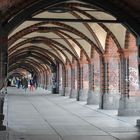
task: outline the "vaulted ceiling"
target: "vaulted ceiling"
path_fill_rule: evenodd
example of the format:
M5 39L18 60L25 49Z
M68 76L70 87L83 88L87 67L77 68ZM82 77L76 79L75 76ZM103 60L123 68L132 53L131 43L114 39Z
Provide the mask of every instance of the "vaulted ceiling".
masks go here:
M39 0L27 0L29 1L21 0L0 0L0 7L1 25L8 33L8 44L9 60L10 72L20 67L28 70L33 69L36 73L43 70L51 71L55 69L57 63L66 64L67 62L72 63L73 59L79 60L81 51L82 51L85 56L87 60L91 57L91 51L93 47L99 54L103 54L105 50L106 39L108 34L111 35L118 48L124 48L126 31L129 30L136 36L138 36L140 32L138 29L137 25L139 25L140 19L140 5L139 0L135 0L135 2L131 0L107 0L104 2L101 0L97 0L93 2L89 0L83 1L69 0L65 1L53 0L49 1Z

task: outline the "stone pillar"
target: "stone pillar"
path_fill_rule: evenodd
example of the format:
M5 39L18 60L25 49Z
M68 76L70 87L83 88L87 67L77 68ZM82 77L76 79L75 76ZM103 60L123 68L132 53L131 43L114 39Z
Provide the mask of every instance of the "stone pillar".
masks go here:
M66 82L66 68L63 64L62 67L62 86L61 95L64 96L65 96L65 92Z
M103 96L102 99L102 109L112 110L113 109L118 109L119 103L119 92L118 94L119 90L119 86L117 87L113 87L116 88L118 91L118 92L114 92L111 88L111 84L110 80L111 76L111 69L110 64L111 66L110 60L113 59L116 61L118 61L118 56L109 57L111 56L107 54L108 55L104 55L104 91L103 89L104 93L101 95ZM117 78L119 79L119 73ZM119 72L119 67L118 69L118 74ZM116 81L119 82L119 81L120 80Z
M63 77L62 66L59 62L59 76L58 74L59 78L59 94L62 95L63 95Z
M66 81L67 84L65 88L65 96L70 96L71 92L71 66L68 62L66 71L67 83Z
M95 64L91 63L89 65L89 89L88 93L87 104L94 104L94 96L93 98L94 94L94 65Z
M3 91L2 92L2 88L5 88L6 89L6 83L7 71L8 58L7 45L8 41L7 43L7 35L3 35L1 29L0 32L1 30L0 37L0 130L6 130L6 128L3 124L4 116L3 112L4 100L4 92L7 92L5 91L7 90Z
M52 87L51 82L51 74L48 70L47 72L47 90L50 91L51 91Z
M99 104L99 94L95 94L94 89L94 63L91 59L91 63L89 65L89 88L87 102L88 105L92 104L96 104L94 105Z
M137 49L133 48L135 49L124 49L124 57L122 61L122 67L121 65L122 71L122 75L125 75L123 76L122 77L122 84L121 97L119 103L118 115L121 116L139 116L140 114L140 96L138 79L138 61L137 56L138 54Z
M84 96L83 85L83 64L81 63L80 65L79 78L80 81L79 82L80 85L78 86L80 87L79 90L79 101L83 101L84 100Z
M72 64L71 75L71 91L70 98L76 98L77 94L77 90L75 88L75 64Z
M105 109L106 107L106 105L108 101L107 97L109 93L108 94L109 88L109 83L108 79L109 81L108 72L108 62L109 64L108 59L105 58L105 56L103 59L102 57L102 68L101 66L102 71L101 69L102 75L101 73L102 77L101 76L102 84L102 92L101 97L100 104L99 108L101 109Z

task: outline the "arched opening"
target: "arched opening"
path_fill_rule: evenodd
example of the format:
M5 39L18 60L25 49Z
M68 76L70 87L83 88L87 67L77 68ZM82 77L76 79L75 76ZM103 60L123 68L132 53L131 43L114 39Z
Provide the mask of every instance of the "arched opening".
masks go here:
M86 101L87 104L97 105L97 108L108 110L118 110L118 115L123 116L139 115L140 110L139 101L139 76L140 70L139 63L138 44L137 44L140 33L138 21L133 20L132 16L127 13L125 8L121 11L120 9L121 5L115 6L116 2L107 1L105 5L102 1L79 0L77 1L69 0L65 1L55 0L49 1L41 0L36 2L32 1L28 1L29 5L23 4L19 9L13 8L12 12L8 13L10 9L5 12L6 17L3 17L1 26L0 43L2 46L0 52L2 52L0 55L2 59L0 59L2 68L0 71L2 81L1 79L0 87L4 87L4 79L6 79L7 73L9 74L18 68L25 69L31 73L31 77L36 79L38 86L55 94L59 94L68 97L73 98L78 101ZM22 6L26 9L21 9ZM13 75L18 73L13 72Z

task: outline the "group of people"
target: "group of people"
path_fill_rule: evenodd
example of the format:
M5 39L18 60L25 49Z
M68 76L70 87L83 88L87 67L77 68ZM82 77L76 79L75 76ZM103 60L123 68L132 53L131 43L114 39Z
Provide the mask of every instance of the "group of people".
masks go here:
M20 78L16 80L17 89L18 88L23 87L21 88L25 89L25 93L27 91L28 87L29 84L30 90L31 91L33 91L35 87L36 89L37 87L37 83L33 78L29 79L28 79L24 77L21 79Z

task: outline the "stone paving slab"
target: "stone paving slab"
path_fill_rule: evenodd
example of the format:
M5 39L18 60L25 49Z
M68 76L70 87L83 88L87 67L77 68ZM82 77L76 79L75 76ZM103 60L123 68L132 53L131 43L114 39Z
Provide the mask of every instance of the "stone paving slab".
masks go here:
M76 99L70 99L66 97L58 95L54 95L44 90L39 90L39 89L34 92L25 92L21 89L12 88L8 88L8 94L7 101L5 104L5 112L6 116L5 123L8 127L7 131L9 136L1 138L3 133L0 134L0 140L140 140L140 130L136 127L134 123L138 117L120 117L116 115L118 111L104 110L99 110L98 106L90 105L86 105L86 102L76 101Z

